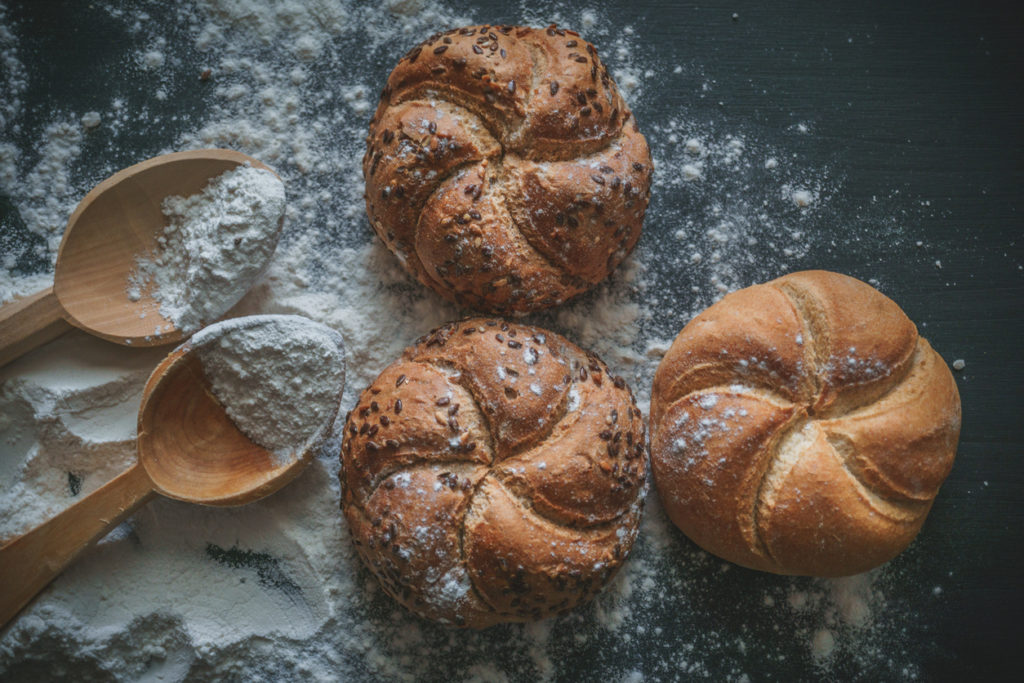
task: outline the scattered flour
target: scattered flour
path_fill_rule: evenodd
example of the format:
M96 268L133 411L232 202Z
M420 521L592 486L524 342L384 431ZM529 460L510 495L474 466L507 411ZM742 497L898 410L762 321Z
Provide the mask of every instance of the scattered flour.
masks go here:
M158 50L148 50L140 56L140 63L144 69L150 70L157 69L163 66L165 61L165 57L163 53Z
M8 142L0 142L0 178L5 192L17 206L22 220L35 238L32 250L37 255L46 255L48 262L54 261L68 219L74 206L87 189L71 181L70 166L79 157L83 135L82 127L75 117L62 116L44 126L40 143L30 155L24 150ZM4 258L12 258L16 252L10 253ZM9 279L12 271L5 271Z
M803 189L795 189L791 192L790 196L794 204L800 207L804 207L808 206L814 202L814 196L813 192Z
M87 5L134 40L123 48L128 74L110 73L112 100L68 105L31 117L22 104L30 85L51 98L43 80L20 62L19 31L0 6L0 87L11 96L0 99L0 191L16 208L22 224L0 229L0 301L46 286L67 217L89 187L118 169L162 152L205 147L237 148L273 166L289 184L283 232L268 271L229 314L299 314L338 330L348 346L348 373L343 408L417 336L464 313L413 282L366 225L361 167L366 125L384 78L401 53L435 30L498 19L543 26L552 21L584 31L613 71L652 147L656 167L651 205L637 252L606 282L564 307L528 318L600 354L631 386L646 411L651 376L671 340L691 316L727 292L814 262L807 257L857 234L849 225L830 233L825 217L839 187L829 169L808 167L795 150L766 144L756 129L739 129L713 105L715 80L670 46L654 47L613 8L551 2L518 7L502 18L419 0L389 0L384 8L341 0L198 0L194 2ZM583 666L603 680L658 680L699 677L734 681L804 677L851 660L862 677L896 679L921 656L902 637L913 616L890 595L910 595L915 586L891 566L857 579L849 601L842 583L756 574L724 564L696 548L668 521L652 489L632 558L593 603L555 620L467 634L415 619L386 596L361 565L340 519L336 430L302 477L272 496L239 509L213 509L156 499L94 548L21 614L0 640L0 676L16 680L144 680L570 680ZM21 533L110 479L134 460L134 422L144 380L166 350L126 349L74 332L0 370L0 536ZM672 113L654 105L666 88L693 93ZM826 630L834 642L827 656L816 656L815 635ZM794 187L812 194L814 201L801 208L792 197ZM871 225L870 239L890 238L885 226ZM196 102L195 111L182 111L179 101ZM804 595L798 610L787 595Z
M100 125L102 119L99 113L94 111L90 111L85 113L81 118L81 125L87 129L95 128Z
M0 3L0 92L5 93L0 103L0 131L10 133L18 133L20 129L18 118L22 107L22 97L28 85L26 71L18 56L18 40L7 19L7 8Z
M135 461L135 429L143 383L165 353L166 349L136 349L129 355L113 344L103 343L83 332L73 331L0 370L0 522L0 539L20 534L63 509L79 495L90 493Z
M230 319L203 329L193 337L190 343L199 353L211 390L238 428L255 443L271 451L283 462L298 457L322 440L330 429L337 412L344 384L344 346L340 335L331 328L298 316L264 315Z
M812 656L817 660L827 659L832 655L836 645L835 637L829 629L825 628L821 628L814 633L811 646Z
M267 269L276 248L285 207L284 183L270 171L242 165L209 181L202 191L188 197L171 196L164 199L162 209L169 222L158 239L157 254L139 257L136 270L130 274L127 288L128 298L137 302L147 290L159 304L159 313L179 330L190 333L221 316L236 303Z

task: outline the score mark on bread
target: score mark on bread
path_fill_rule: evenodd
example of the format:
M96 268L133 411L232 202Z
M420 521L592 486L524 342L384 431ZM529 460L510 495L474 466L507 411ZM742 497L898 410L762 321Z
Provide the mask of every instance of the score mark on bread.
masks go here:
M837 576L863 572L894 557L915 538L954 459L960 424L960 399L949 369L898 306L877 290L851 277L823 271L804 271L730 294L692 320L676 339L656 372L651 405L652 467L660 498L677 526L704 549L737 564L774 573Z

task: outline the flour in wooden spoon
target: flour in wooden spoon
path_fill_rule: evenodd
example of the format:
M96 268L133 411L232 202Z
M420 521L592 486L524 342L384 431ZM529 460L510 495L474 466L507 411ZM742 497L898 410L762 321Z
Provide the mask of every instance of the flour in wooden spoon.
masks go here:
M228 320L206 328L195 335L191 343L197 349L213 393L238 428L255 443L273 452L282 463L300 456L314 444L319 443L330 428L338 409L344 384L345 369L343 343L340 335L329 327L300 316L278 315L261 315Z
M161 205L169 223L157 240L158 252L138 258L136 270L129 276L128 297L137 302L148 287L159 306L159 313L179 330L190 333L221 316L240 299L265 270L276 248L285 207L285 195L283 182L269 170L240 166L212 179L201 192L187 197L168 196ZM154 334L167 331L160 322L156 324Z

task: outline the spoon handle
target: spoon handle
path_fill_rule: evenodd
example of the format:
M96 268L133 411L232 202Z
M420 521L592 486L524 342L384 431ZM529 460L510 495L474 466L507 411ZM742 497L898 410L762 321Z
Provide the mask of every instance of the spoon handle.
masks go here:
M53 339L71 329L71 325L63 319L64 311L51 287L31 295L14 300L0 308L0 367L42 344Z
M153 485L141 464L136 463L128 470L49 520L0 548L0 627L4 626L17 615L22 608L77 558L80 553L118 524L153 495Z

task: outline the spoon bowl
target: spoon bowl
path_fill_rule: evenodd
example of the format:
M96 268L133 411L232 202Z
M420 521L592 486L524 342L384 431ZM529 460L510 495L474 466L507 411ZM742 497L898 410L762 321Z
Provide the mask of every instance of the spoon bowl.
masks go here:
M249 440L234 424L211 392L198 355L190 345L186 344L172 352L154 371L144 390L138 425L138 456L157 492L174 499L208 505L239 505L254 501L277 490L299 475L312 456L313 448L306 448L296 457L283 462L265 449Z
M189 196L198 192L212 179L242 164L273 171L256 159L235 150L205 149L160 155L119 171L97 185L84 197L70 217L57 256L53 287L0 307L0 366L70 329L69 324L107 340L126 345L151 346L181 341L186 334L159 313L159 304L144 290L136 302L127 293L129 278L137 266L137 257L153 253L167 220L162 211L163 198L174 195Z

